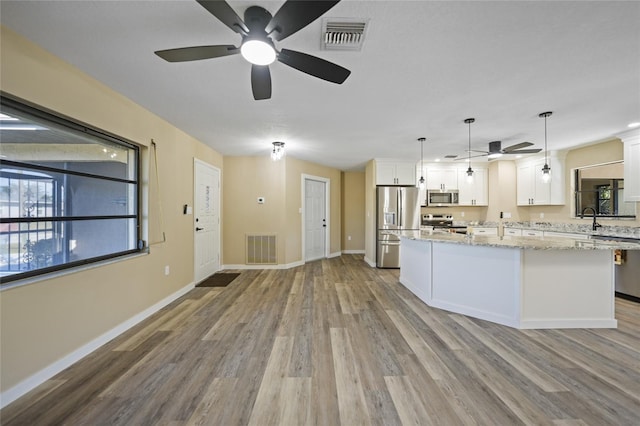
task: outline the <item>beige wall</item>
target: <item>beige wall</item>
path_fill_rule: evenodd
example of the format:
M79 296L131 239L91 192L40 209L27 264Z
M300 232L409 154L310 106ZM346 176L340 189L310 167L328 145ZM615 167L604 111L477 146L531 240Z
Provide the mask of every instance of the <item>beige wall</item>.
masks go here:
M306 175L329 179L330 211L329 223L330 233L329 251L333 254L341 252L341 174L339 170L288 157L274 163L267 154L263 157L225 157L224 162L225 177L223 181L223 214L225 218L223 225L223 264L228 265L243 265L245 261L245 235L250 234L276 234L278 238L277 258L278 264L287 265L302 261L302 226L300 209L302 208L302 176ZM265 197L265 204L257 204L257 197Z
M278 238L277 252L278 258L278 263L285 263L286 218L282 213L285 209L285 159L278 162L272 161L269 156L262 157L224 157L223 197L222 204L224 220L223 225L223 265L245 264L245 235L250 234L264 235L275 234ZM265 197L265 203L259 205L257 201L257 197Z
M2 27L1 33L0 88L7 93L113 133L146 147L153 138L158 145L161 197L167 242L150 247L150 254L73 273L0 292L1 352L1 388L3 392L193 282L193 217L182 215L182 204L193 204L193 158L196 157L222 169L222 156L136 104L12 32ZM150 211L149 222L157 221L157 211ZM170 265L171 275L165 276L163 272L165 265Z
M360 251L364 252L365 246L365 172L344 172L342 176L342 204L343 208L342 227L342 247L343 251Z

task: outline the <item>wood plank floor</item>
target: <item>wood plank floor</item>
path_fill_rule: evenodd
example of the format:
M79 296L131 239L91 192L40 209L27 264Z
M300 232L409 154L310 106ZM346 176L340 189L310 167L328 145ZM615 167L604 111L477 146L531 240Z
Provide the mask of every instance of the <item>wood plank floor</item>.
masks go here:
M398 282L398 271L369 268L358 254L314 262L288 270L246 270L226 288L197 288L0 411L1 425L385 425L407 424L426 425L640 425L640 304L616 299L618 329L521 331L427 307Z

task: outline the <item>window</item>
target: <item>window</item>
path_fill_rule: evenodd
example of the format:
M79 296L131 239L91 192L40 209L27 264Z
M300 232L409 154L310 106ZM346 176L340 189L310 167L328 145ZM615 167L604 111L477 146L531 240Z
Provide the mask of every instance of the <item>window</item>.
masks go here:
M576 217L581 217L582 215L591 216L595 213L598 217L611 218L636 218L635 203L624 203L624 195L623 162L614 162L606 164L583 167L575 170L574 180L576 189L575 194Z
M0 276L3 285L12 281L137 252L141 249L139 205L139 151L136 146L122 139L2 95L0 115L0 258Z

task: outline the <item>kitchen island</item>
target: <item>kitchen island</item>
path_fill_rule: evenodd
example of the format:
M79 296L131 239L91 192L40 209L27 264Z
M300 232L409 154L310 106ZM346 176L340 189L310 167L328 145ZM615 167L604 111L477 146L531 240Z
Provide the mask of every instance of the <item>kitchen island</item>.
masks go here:
M614 328L618 326L614 314L614 265L612 250L617 249L640 249L640 244L609 241L562 238L550 238L475 236L422 231L401 234L400 281L427 305L521 329L544 328Z

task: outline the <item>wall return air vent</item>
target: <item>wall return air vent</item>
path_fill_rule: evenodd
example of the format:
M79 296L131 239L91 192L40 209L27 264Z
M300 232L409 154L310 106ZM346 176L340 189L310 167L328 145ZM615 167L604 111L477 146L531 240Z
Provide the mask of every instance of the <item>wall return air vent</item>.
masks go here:
M324 18L322 22L322 50L352 50L357 51L361 50L364 41L366 28L368 27L368 21L363 19L343 18Z

